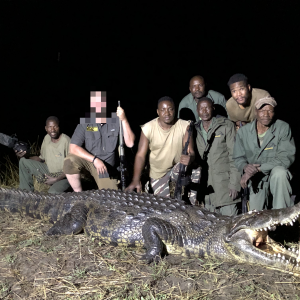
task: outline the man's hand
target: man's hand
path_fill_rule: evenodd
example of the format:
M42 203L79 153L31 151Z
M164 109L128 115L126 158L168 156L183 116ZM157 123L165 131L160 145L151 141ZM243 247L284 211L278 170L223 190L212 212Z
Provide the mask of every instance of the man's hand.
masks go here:
M57 178L51 177L46 174L44 175L47 177L47 181L46 179L45 184L50 185L50 186L57 182Z
M259 173L258 167L260 167L260 164L249 164L245 166L244 169L245 173L249 175L251 176L249 178L256 174L258 171Z
M248 180L253 176L248 175L250 174L244 173L241 179L240 183L242 188L245 189L247 186L247 184Z
M124 111L121 107L118 107L117 110L117 116L121 119L119 120L123 121L127 119Z
M125 192L130 192L134 190L135 188L139 194L140 193L142 189L142 186L140 181L138 182L132 181L130 185L125 189Z
M105 165L102 160L101 160L98 158L97 157L94 161L94 165L97 170L98 175L107 173L107 169Z
M233 201L234 200L236 199L238 195L238 191L237 191L234 189L229 189L229 197L231 197Z
M180 163L186 166L189 165L191 160L191 156L189 155L184 155L182 154L180 158Z
M19 158L21 158L26 155L26 151L19 151L18 153L15 149L16 156Z

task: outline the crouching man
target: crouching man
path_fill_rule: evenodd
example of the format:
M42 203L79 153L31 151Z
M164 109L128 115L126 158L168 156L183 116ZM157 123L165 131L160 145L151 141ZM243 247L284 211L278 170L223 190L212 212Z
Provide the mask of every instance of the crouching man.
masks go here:
M58 117L52 116L48 118L47 117L45 129L47 133L42 143L40 156L33 156L28 159L25 158L26 151L16 152L17 157L21 158L19 162L19 175L20 183L19 188L30 191L34 190L33 178L32 175L38 178L45 178L44 183L50 186L48 193L56 194L65 192L70 186L63 171L62 173L64 159L67 155L69 150L70 137L60 132ZM59 175L55 177L51 176L50 173Z
M255 108L256 120L246 125L239 129L236 138L233 156L236 166L241 173L244 173L241 179L241 186L244 188L248 186L250 194L249 200L250 210L262 210L271 205L268 203L270 191L273 196L273 203L272 207L276 209L288 207L293 205L291 198L292 189L290 183L292 176L288 169L295 160L295 152L296 150L290 127L286 122L275 119L275 108L277 104L273 97L268 96L258 100L255 104Z
M234 124L229 120L221 116L213 117L214 107L211 99L204 97L199 100L197 106L198 115L202 119L194 125L198 133L196 138L197 146L202 162L200 162L202 167L202 178L207 176L207 189L205 199L205 207L212 212L218 212L224 215L232 216L237 215L237 210L236 203L241 201L239 196L241 175L236 168L232 158L235 136L236 132ZM209 173L204 175L204 172Z
M118 189L117 182L118 173L116 167L116 156L119 130L119 118L113 118L108 124L106 117L103 117L106 113L106 96L105 92L91 92L91 108L102 117L88 119L92 122L88 124L78 124L71 139L69 154L64 161L64 171L72 187L75 192L81 192L82 188L80 174L83 169L87 170L94 178L99 189ZM135 136L131 129L123 108L117 107L117 115L122 122L124 140L127 147L133 148ZM85 143L85 150L83 147Z
M164 197L170 197L169 183L171 180L173 186L178 177L180 163L186 166L190 167L194 159L194 154L193 139L190 138L188 150L188 155L182 155L183 148L188 138L188 132L189 122L175 118L175 107L173 99L167 96L159 99L157 110L158 117L140 127L142 129L137 153L135 158L133 178L131 184L127 187L126 191L131 191L136 188L139 193L142 187L140 181L141 174L144 167L147 154L150 150L149 160L150 166L150 181L154 194ZM200 177L200 168L191 170L191 181L194 183L199 183ZM197 192L194 190L190 192L189 199L193 205L197 204Z

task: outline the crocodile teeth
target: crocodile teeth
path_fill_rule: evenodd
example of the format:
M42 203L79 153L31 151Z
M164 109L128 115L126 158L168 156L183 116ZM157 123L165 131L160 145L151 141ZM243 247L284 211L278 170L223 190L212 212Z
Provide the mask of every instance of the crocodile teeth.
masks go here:
M299 250L297 250L296 252L298 255L299 251Z
M268 226L268 229L271 230L271 228L272 227Z
M260 228L259 230L261 231L264 230Z
M291 251L290 247L289 249L288 247L288 251Z
M296 266L299 267L299 266L298 262Z
M264 228L265 231L267 231L267 228Z
M292 251L295 252L295 248L292 248Z
M284 254L282 257L283 261L285 258Z
M291 220L290 225L293 226L293 222Z
M281 254L279 252L277 256L280 257L281 257Z

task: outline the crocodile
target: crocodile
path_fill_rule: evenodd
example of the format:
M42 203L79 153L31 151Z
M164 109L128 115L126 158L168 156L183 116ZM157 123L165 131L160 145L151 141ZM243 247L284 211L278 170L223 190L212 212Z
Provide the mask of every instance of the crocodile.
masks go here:
M259 265L298 276L300 276L300 269L298 261L298 250L287 249L269 237L269 230L275 230L278 225L293 225L300 213L300 203L290 208L256 211L251 211L241 215L230 217L210 212L200 207L188 205L184 201L156 196L149 194L140 194L111 190L94 190L77 193L66 193L55 195L45 194L14 189L0 188L0 209L14 213L18 213L53 223L52 227L47 231L48 235L78 234L84 230L86 234L116 245L135 246L147 248L142 258L148 263L159 260L161 256L168 254L178 254L190 257L209 257L226 261ZM258 241L260 241L260 246L256 247Z

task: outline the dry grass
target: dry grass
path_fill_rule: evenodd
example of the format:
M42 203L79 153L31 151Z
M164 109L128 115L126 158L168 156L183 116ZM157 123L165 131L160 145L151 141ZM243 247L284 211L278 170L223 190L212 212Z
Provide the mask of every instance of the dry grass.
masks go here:
M259 267L226 263L222 261L184 258L180 256L171 255L166 257L159 263L147 265L137 259L144 253L143 249L116 247L105 244L98 240L82 234L74 236L49 237L44 234L52 225L42 221L0 211L0 299L129 299L157 300L168 299L268 299L300 299L300 279L293 276ZM18 186L18 169L10 160L6 160L6 173L1 173L1 185L14 187Z

